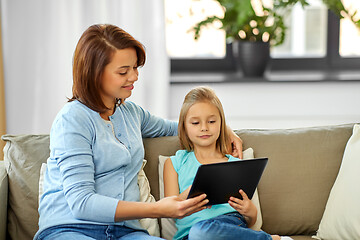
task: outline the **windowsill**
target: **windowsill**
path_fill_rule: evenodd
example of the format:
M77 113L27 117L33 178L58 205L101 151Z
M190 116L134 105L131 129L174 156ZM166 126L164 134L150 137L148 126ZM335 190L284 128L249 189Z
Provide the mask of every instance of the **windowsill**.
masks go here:
M262 82L266 83L271 82L329 82L347 82L360 81L360 70L350 70L328 71L321 70L315 71L310 71L305 70L301 71L276 71L266 72L264 77L254 77L256 78L245 77L239 72L234 72L212 73L208 72L196 73L172 73L170 79L170 84L184 84L193 83L197 84L218 83L239 83Z

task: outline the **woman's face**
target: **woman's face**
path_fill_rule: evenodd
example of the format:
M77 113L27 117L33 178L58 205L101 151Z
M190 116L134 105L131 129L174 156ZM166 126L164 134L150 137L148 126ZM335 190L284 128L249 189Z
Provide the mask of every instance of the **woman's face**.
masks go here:
M113 107L115 97L116 98L125 99L131 96L132 91L134 87L134 82L138 80L138 75L137 56L135 48L127 48L125 49L117 50L115 51L109 64L105 66L102 78L101 85L101 96L103 101L107 107Z

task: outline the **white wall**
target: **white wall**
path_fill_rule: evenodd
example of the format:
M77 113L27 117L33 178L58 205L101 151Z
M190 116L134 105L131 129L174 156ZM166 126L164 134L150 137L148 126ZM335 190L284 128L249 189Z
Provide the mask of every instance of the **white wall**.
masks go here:
M244 83L223 83L205 84L213 88L222 102L227 119L228 124L234 129L249 128L290 128L316 126L360 122L360 82L351 81L341 82L302 82L296 83L292 82ZM200 84L172 84L170 88L170 118L176 121L185 95L191 88Z
M159 116L166 117L168 107L167 103L168 83L170 72L169 61L165 47L165 34L163 8L163 0L135 0L127 1L109 0L105 1L91 0L63 1L33 0L29 1L19 0L0 0L3 59L4 59L4 77L7 130L7 134L30 134L49 133L55 116L67 101L67 97L72 97L72 58L77 43L81 35L90 25L98 23L108 23L116 25L127 31L146 46L147 59L146 64L140 71L139 81L135 85L134 93L131 99ZM157 94L157 90L165 94Z

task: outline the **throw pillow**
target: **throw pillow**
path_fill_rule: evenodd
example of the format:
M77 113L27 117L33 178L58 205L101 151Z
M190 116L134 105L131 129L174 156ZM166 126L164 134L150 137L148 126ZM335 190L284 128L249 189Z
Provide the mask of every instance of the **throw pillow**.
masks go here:
M46 161L49 156L49 135L5 135L1 137L6 143L4 150L4 163L8 176L9 185L8 186L8 198L7 221L7 229L8 239L19 239L23 240L32 239L38 229L38 195L39 173L42 163Z
M138 175L138 183L140 191L140 202L156 202L155 198L151 195L149 182L145 174L144 170L143 170L147 162L144 158L143 163L141 169ZM148 231L150 235L159 237L160 235L160 230L158 222L159 221L155 218L144 218L139 220L142 227Z
M39 181L39 195L38 200L40 204L40 200L43 194L43 188L44 176L46 171L47 165L46 163L42 163L40 170Z
M360 177L359 173L360 165L360 125L355 124L353 128L353 133L347 143L338 175L332 188L327 202L326 207L317 232L316 239L340 239L345 240L356 239L360 239L360 207L359 203L360 195L360 189L356 184L360 182Z
M161 223L161 236L164 238L169 240L172 239L175 234L177 230L177 229L175 225L175 220L170 218L162 218L160 219ZM166 156L161 156L160 154L159 159L159 163L158 167L159 173L159 186L160 198L164 198L164 191L163 170L165 161L170 157ZM256 190L253 196L252 200L258 211L256 223L254 225L251 229L259 231L261 229L262 223L262 219L259 199L257 190ZM249 148L244 151L243 152L243 159L250 159L254 158L254 153L252 148Z
M144 159L143 162L142 166L138 175L138 183L140 191L140 202L155 202L155 198L150 194L150 187L149 182L147 178L143 169L145 167L147 160ZM154 218L144 218L139 220L142 227L148 231L150 235L159 237L160 235L160 231L159 227L158 220ZM46 163L42 163L40 171L39 186L39 202L43 192L43 186L44 176L46 169L47 165Z

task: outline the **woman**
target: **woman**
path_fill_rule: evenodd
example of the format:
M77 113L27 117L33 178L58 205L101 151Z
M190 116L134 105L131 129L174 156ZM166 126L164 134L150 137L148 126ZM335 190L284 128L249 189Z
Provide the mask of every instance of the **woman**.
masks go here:
M137 184L137 175L140 169L144 155L142 138L177 135L177 123L155 117L134 103L124 100L130 96L138 77L138 67L143 66L145 62L145 52L143 46L124 30L112 25L93 25L86 30L81 37L75 50L73 64L73 96L55 118L50 135L50 156L48 160L44 183L44 192L39 203L39 229L34 239L159 239L149 235L140 225L137 219L166 217L181 218L203 209L207 201L205 194L187 201L177 197L167 197L155 203L139 203L139 188ZM238 147L237 151L241 153L241 140L231 131L235 143Z

